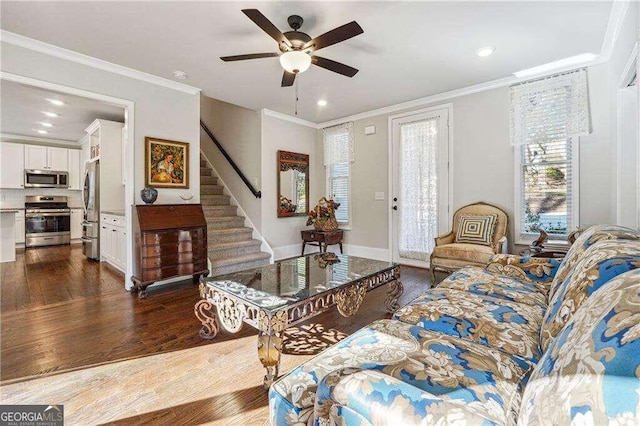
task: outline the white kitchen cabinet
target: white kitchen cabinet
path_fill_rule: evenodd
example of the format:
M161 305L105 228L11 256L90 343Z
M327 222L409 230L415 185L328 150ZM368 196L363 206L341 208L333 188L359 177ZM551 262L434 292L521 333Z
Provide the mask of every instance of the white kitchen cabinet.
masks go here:
M82 238L82 234L83 228L82 230L83 215L84 211L80 208L76 209L71 209L70 226L70 236L71 240L78 240Z
M12 188L19 189L24 188L24 144L6 143L2 143L0 143L0 188Z
M100 206L102 210L107 211L124 210L125 192L122 184L123 166L122 141L123 131L123 123L97 119L90 126L85 129L90 138L90 146L95 150L99 150L100 172Z
M15 211L0 211L0 262L12 262L16 260L15 239L15 229L14 231L15 223Z
M57 171L69 171L68 154L68 148L52 147L47 147L48 151L48 165L50 170Z
M100 243L101 256L102 260L107 262L123 273L126 268L126 239L125 222L123 216L106 214L101 214Z
M15 244L25 244L25 210L19 210L15 215Z
M47 147L43 146L31 145L24 145L24 169L46 169L48 165L47 156Z
M81 151L74 149L68 149L68 174L69 190L81 190L81 180L82 176L81 169Z
M101 222L100 229L100 253L101 261L105 261L109 262L111 258L111 253L112 251L110 245L110 241L111 226Z
M68 150L67 148L30 145L24 145L24 169L34 169L58 171L68 171Z

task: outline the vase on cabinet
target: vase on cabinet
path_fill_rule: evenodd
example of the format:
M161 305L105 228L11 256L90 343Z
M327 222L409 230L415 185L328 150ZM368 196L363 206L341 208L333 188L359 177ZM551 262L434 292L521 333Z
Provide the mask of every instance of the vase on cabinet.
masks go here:
M152 204L157 200L158 192L155 188L146 187L141 190L140 194L142 201L143 201L147 204Z

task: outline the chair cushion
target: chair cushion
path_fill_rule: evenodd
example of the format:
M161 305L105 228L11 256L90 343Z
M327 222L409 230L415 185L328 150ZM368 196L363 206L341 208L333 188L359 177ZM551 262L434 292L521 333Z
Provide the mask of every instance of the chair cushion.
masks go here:
M592 295L568 322L566 326L551 344L536 367L525 389L518 424L527 425L580 425L584 424L609 425L637 424L640 414L640 270L635 270L618 276Z
M493 297L500 298L514 302L540 306L545 309L547 308L547 298L548 286L540 283L536 283L528 281L522 281L510 276L503 276L492 273L477 267L466 267L455 272L446 278L439 284L438 288L448 288L467 291L471 293L489 295Z
M272 424L307 424L312 416L317 387L321 380L333 371L351 367L378 371L407 383L440 398L429 402L429 409L438 410L437 403L452 401L462 404L482 417L499 424L515 424L522 391L533 365L523 359L471 341L426 330L420 327L392 320L381 320L373 323L298 367L271 386L269 394Z
M455 243L464 243L484 245L491 247L493 245L493 241L497 219L497 214L483 215L474 215L464 214L459 217L456 233Z
M541 355L539 347L539 332L545 310L544 306L524 304L490 296L445 288L436 288L420 296L396 312L393 319L420 326L428 330L463 338L525 358L533 363L537 363Z
M543 351L546 351L551 342L567 323L584 302L597 290L613 278L623 273L640 267L640 241L632 240L603 240L595 243L585 250L580 260L551 297L549 307L545 315L541 331L541 344Z
M569 249L557 271L551 286L550 293L550 297L553 296L558 286L563 283L568 274L572 271L575 265L581 258L585 250L589 248L594 243L601 240L624 239L631 239L640 240L640 231L616 225L596 225L590 227L581 233Z
M491 247L476 244L458 243L453 243L440 246L436 246L433 251L432 258L457 260L467 262L471 262L485 265L495 253Z

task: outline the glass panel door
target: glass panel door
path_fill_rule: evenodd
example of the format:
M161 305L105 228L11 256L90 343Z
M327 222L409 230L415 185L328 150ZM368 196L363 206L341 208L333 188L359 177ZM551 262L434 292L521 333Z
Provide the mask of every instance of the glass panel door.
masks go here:
M444 109L425 113L413 114L392 120L393 139L392 144L392 189L392 249L394 262L423 267L428 267L429 258L434 247L434 237L446 232L449 223L448 214L448 149L448 111Z

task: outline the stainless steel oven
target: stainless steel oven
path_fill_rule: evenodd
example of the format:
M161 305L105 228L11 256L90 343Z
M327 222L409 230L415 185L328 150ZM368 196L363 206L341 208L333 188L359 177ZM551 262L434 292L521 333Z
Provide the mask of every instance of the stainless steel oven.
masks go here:
M70 210L67 203L67 197L63 196L27 196L25 204L25 247L34 247L65 244L70 244Z

